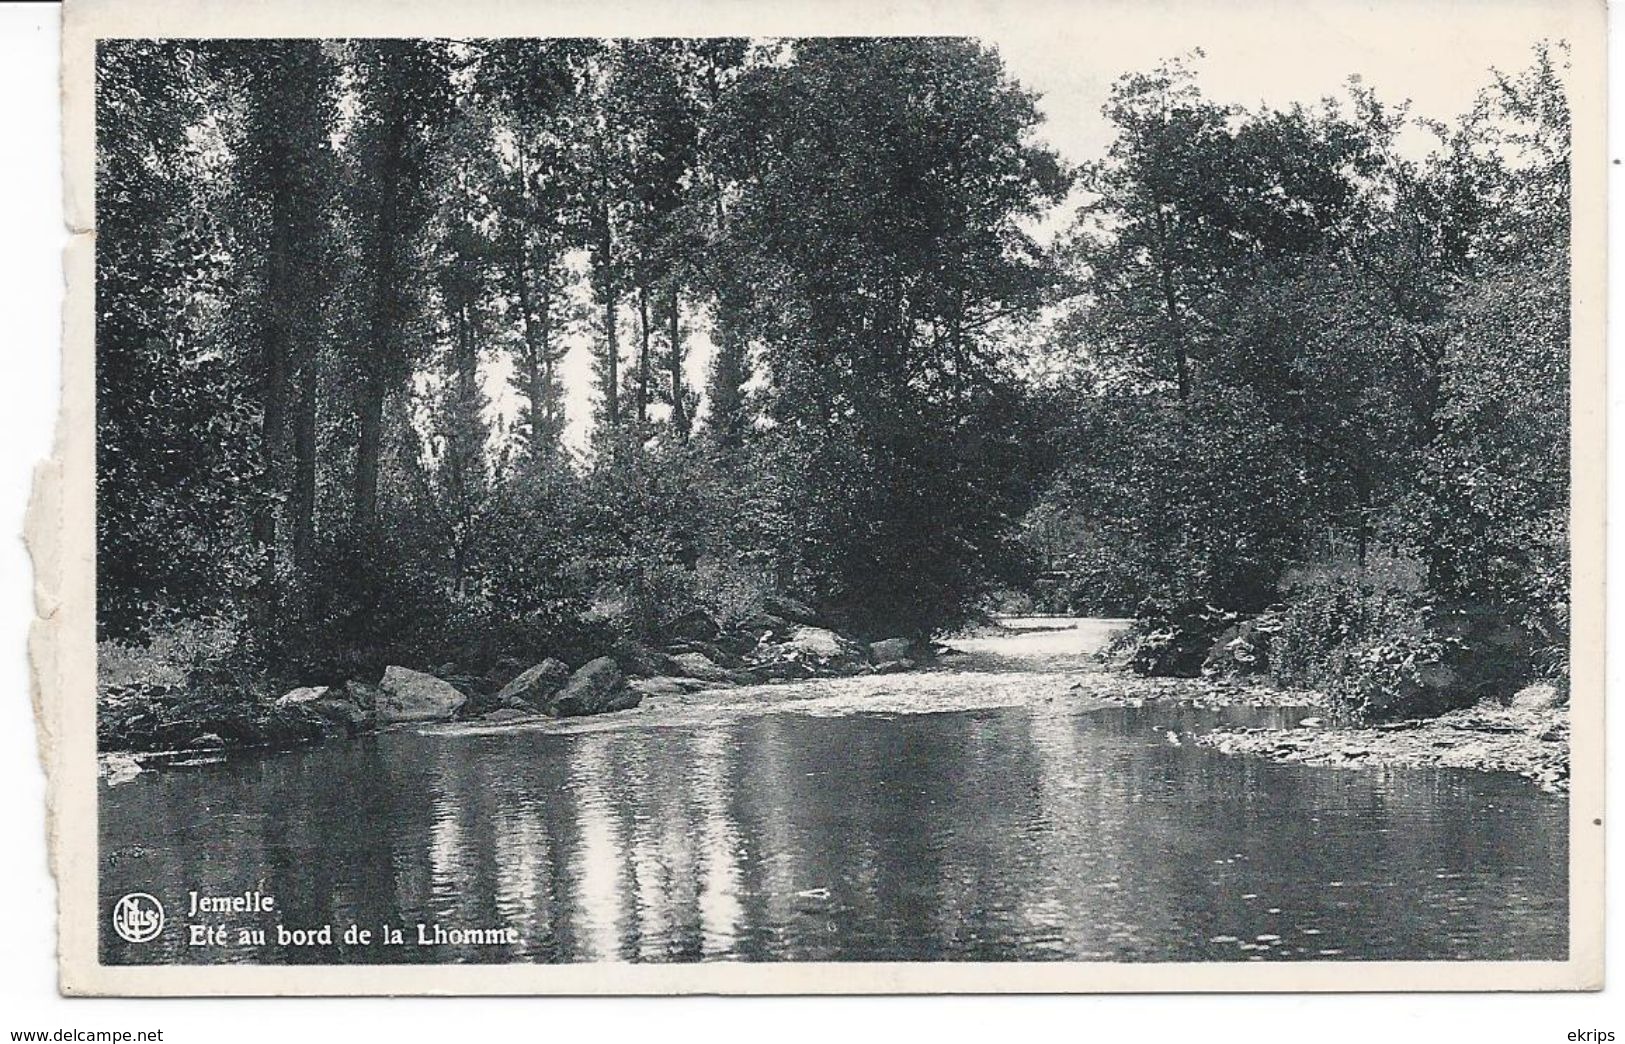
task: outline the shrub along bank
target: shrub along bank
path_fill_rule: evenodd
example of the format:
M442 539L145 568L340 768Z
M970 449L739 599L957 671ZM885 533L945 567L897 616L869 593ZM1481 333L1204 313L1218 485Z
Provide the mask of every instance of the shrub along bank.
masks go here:
M1504 612L1480 606L1441 604L1431 598L1415 573L1391 562L1359 568L1323 568L1294 575L1283 586L1284 600L1254 615L1227 612L1201 602L1160 610L1151 607L1121 642L1131 669L1152 676L1265 677L1281 686L1325 692L1331 712L1346 722L1370 722L1434 716L1487 701L1504 703L1530 684L1549 684L1564 703L1567 699L1566 673L1554 670L1547 638Z

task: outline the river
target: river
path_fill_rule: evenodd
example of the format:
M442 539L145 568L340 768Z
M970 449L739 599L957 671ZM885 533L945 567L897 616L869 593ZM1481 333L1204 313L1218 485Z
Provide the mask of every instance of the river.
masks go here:
M101 792L103 906L134 890L159 897L171 925L154 941L132 944L103 929L103 963L206 962L329 963L777 960L1099 960L1116 961L1564 959L1567 945L1567 801L1515 777L1445 769L1330 769L1223 756L1188 740L1215 723L1293 724L1308 712L1287 708L1118 707L1067 697L1110 627L1098 621L1028 621L1013 635L964 641L942 669L656 701L620 715L515 728L419 727L287 753L158 771ZM335 925L331 945L189 945L189 892L218 896L256 890L275 898L275 912L232 922L293 929ZM416 945L417 925L498 931L501 939ZM370 946L343 942L349 924L374 932ZM408 943L378 946L382 926L398 926Z

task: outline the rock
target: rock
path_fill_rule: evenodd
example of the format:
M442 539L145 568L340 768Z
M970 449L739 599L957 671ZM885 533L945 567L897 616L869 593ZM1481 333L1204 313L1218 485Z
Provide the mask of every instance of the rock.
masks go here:
M1521 710L1544 710L1558 706L1565 702L1557 687L1548 683L1538 683L1527 686L1516 693L1511 700L1511 706Z
M912 659L905 657L878 664L873 668L872 673L877 674L888 674L905 672L913 669L916 665Z
M364 710L370 711L376 708L382 692L381 686L360 680L351 679L342 686L342 696L350 702Z
M536 716L535 712L506 707L502 707L479 716L479 721L490 723L499 723L532 718Z
M543 707L568 681L572 673L567 664L555 658L548 658L522 672L498 692L492 702L499 706L513 708L520 703L535 707Z
M803 679L813 677L815 673L812 667L802 661L794 659L779 659L777 660L765 660L748 665L745 669L747 674L755 681L764 682Z
M878 665L882 665L908 659L913 643L908 638L890 638L870 643L870 661Z
M714 639L713 644L731 659L737 661L753 652L759 643L758 636L748 632L734 632L721 634Z
M371 725L373 721L372 712L346 699L332 696L326 696L306 704L308 708L325 718L343 725L352 734Z
M299 688L292 690L278 698L275 702L278 707L285 707L311 703L322 698L329 691L327 686Z
M1508 680L1525 677L1529 664L1535 660L1541 642L1531 629L1510 619L1505 608L1481 606L1438 610L1432 621L1432 628L1444 644L1444 659L1458 673L1451 699L1443 700L1446 710L1488 697L1506 700Z
M1418 680L1424 688L1435 691L1445 691L1457 688L1461 683L1460 674L1453 668L1444 664L1424 664L1417 671Z
M827 629L814 626L801 625L794 627L780 647L809 657L826 660L849 659L857 655L859 651L854 643Z
M613 651L613 658L620 670L631 677L649 677L678 674L682 673L670 655L651 649L637 642L624 642Z
M732 682L734 673L715 662L704 654L699 652L686 652L673 657L685 676L711 682Z
M814 625L820 620L817 611L805 603L791 597L782 595L768 595L761 600L764 612L796 624Z
M312 703L286 707L273 707L253 731L259 735L248 735L249 730L241 728L244 723L219 722L218 724L234 726L236 734L230 731L224 733L232 745L253 746L262 745L277 749L284 749L346 733L347 727L317 712Z
M765 635L770 634L782 636L791 629L791 623L784 618L770 613L760 612L748 617L737 626L737 630L742 634L748 635L754 639L759 640Z
M669 623L666 628L668 635L676 639L684 639L702 642L712 642L720 632L721 628L717 621L702 609L696 608L688 611Z
M868 668L868 653L863 646L828 629L804 625L794 625L782 640L776 638L765 641L755 650L746 669L752 677L761 680L800 678L821 674L859 673Z
M464 673L452 673L439 676L443 681L465 694L475 698L484 691L481 677ZM464 711L468 710L465 703Z
M628 688L624 674L615 660L606 656L590 661L575 672L564 686L549 702L547 712L555 716L574 716L587 715L633 708L641 702L642 695Z
M527 668L527 662L511 656L504 655L499 657L480 679L479 687L481 691L495 693L503 689Z
M142 771L140 763L133 757L121 754L106 754L98 760L98 774L104 778L109 787L121 785L135 779Z
M231 669L218 667L199 667L186 671L184 686L187 690L196 691L213 689L218 690L242 689L245 679L240 678Z
M1260 619L1239 621L1221 631L1207 652L1201 668L1202 676L1225 675L1255 675L1265 673L1269 666L1269 637L1278 630L1273 620Z
M686 653L699 653L714 663L723 666L731 666L737 662L737 657L732 656L724 649L716 643L692 640L681 640L668 647L668 654L675 659Z
M466 702L467 697L452 685L434 676L395 665L386 667L381 685L376 709L377 719L381 724L415 721L431 721L451 718Z
M1457 671L1446 663L1416 663L1412 677L1402 676L1394 680L1393 684L1370 688L1365 693L1363 716L1374 722L1399 717L1433 717L1471 701L1471 694L1463 684Z
M629 689L643 696L658 697L666 697L682 695L704 685L696 679L686 678L660 677L633 680L627 684Z
M1236 615L1200 602L1187 602L1165 611L1149 614L1129 660L1129 666L1138 674L1156 677L1196 677L1200 675L1216 640L1236 623Z

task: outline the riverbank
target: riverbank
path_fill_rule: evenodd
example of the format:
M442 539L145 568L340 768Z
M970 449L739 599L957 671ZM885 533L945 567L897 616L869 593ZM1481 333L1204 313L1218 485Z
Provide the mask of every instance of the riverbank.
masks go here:
M103 696L103 772L110 784L125 781L147 768L217 761L236 749L283 749L397 728L490 732L511 730L586 731L632 727L701 725L726 717L785 712L817 715L934 713L1026 705L1040 713L1081 714L1117 707L1270 708L1300 711L1295 728L1223 728L1179 738L1224 754L1344 768L1381 765L1446 767L1518 774L1555 793L1568 786L1568 712L1551 693L1532 690L1509 707L1490 702L1435 718L1356 727L1335 724L1323 694L1268 685L1258 678L1148 678L1101 658L1126 621L1029 618L948 640L934 650L910 649L902 642L863 644L810 625L793 625L766 637L748 659L698 653L672 653L631 646L572 670L556 660L473 679L447 670L447 679L391 667L380 683L296 689L281 696L223 704L200 693L113 693Z
M103 891L169 894L221 877L221 854L246 861L232 872L279 899L341 894L357 923L446 921L445 896L483 914L479 926L518 925L526 945L512 951L412 947L408 957L346 946L319 956L336 964L384 959L419 961L925 960L1240 961L1251 959L1545 959L1565 946L1565 803L1512 776L1458 771L1350 772L1310 766L1273 766L1200 748L1192 739L1217 723L1294 726L1303 709L1189 711L1161 699L1127 711L1081 692L1070 672L993 673L947 666L936 669L718 689L646 700L628 712L493 725L470 720L397 727L353 743L329 742L273 756L227 757L222 764L145 773L131 784L101 791ZM171 937L133 948L110 933L104 962L231 960L234 951L191 948ZM266 949L263 962L310 962L309 948ZM940 910L962 913L944 931ZM614 874L574 873L611 865Z
M1347 768L1382 766L1438 767L1512 773L1527 778L1548 792L1563 793L1569 789L1569 721L1566 707L1529 708L1488 702L1429 719L1407 720L1366 727L1328 727L1321 718L1309 717L1292 729L1219 728L1197 738L1197 743L1225 754L1263 757L1274 761Z
M902 638L865 642L831 630L809 607L782 597L768 600L761 611L726 628L697 610L674 623L671 638L659 648L623 638L576 666L550 656L533 663L509 657L482 667L447 663L428 671L390 664L378 675L320 684L320 679L230 678L199 672L128 670L140 657L118 648L98 688L98 745L103 775L112 786L136 776L144 766L189 765L221 760L229 752L288 750L333 739L354 738L393 728L448 723L497 727L610 715L683 701L695 693L769 687L809 680L896 674L933 660L936 649Z
M1204 665L1199 677L1148 678L1130 669L1138 654L1128 650L1108 670L1108 676L1131 681L1130 691L1147 689L1147 683L1161 682L1162 698L1197 707L1249 706L1305 708L1301 719L1294 728L1220 727L1195 737L1197 744L1227 755L1262 757L1274 761L1347 768L1369 766L1436 767L1510 773L1527 778L1549 793L1568 791L1570 743L1566 699L1550 684L1533 684L1503 700L1488 697L1473 705L1433 716L1358 725L1336 720L1336 702L1317 692L1278 687L1265 673L1227 674L1239 658L1252 672L1258 668L1255 656L1232 657L1238 645L1253 638L1238 624L1221 633L1216 641L1187 650L1186 660Z

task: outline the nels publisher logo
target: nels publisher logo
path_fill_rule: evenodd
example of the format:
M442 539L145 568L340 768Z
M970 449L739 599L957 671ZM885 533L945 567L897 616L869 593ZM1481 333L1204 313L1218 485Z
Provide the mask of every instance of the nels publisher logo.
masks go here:
M112 922L115 932L124 940L131 943L147 942L157 937L163 929L165 918L162 904L154 897L146 893L129 893L119 899L113 908Z

